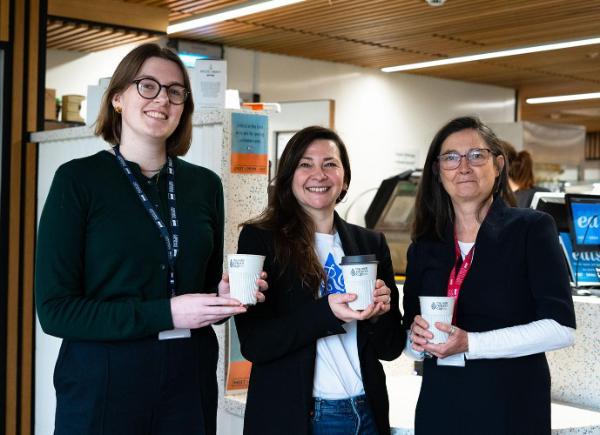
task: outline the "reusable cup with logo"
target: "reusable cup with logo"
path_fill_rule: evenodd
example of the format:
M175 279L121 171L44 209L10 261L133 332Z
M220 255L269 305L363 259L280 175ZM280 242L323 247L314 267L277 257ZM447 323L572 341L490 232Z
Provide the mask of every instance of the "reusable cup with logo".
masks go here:
M420 303L421 315L429 324L429 331L433 333L433 338L428 341L434 344L445 343L448 339L449 334L440 330L435 327L435 322L440 322L450 324L452 321L455 298L438 296L419 296Z
M377 277L377 262L375 254L370 255L364 255L346 256L342 257L340 266L342 270L346 292L357 294L357 298L348 304L351 309L359 311L366 309L373 301L373 294Z
M245 305L256 305L256 294L258 287L256 280L260 277L263 267L265 256L244 254L230 254L227 256L230 290L231 297L236 299Z

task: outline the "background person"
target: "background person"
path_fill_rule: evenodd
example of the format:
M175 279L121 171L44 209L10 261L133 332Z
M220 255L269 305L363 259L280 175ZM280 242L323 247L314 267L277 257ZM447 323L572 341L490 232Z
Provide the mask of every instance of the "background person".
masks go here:
M574 339L575 317L567 270L553 221L549 215L531 210L508 207L512 200L502 146L493 132L476 118L464 117L452 120L438 131L429 148L416 200L416 218L408 255L407 277L404 287L405 325L410 324L408 352L421 360L426 352L432 357L424 360L422 384L416 410L415 429L417 434L535 434L550 433L550 375L544 352L571 345ZM433 335L427 329L430 325L420 316L419 295L428 296L451 296L456 298L453 325L436 322L435 327L451 334L446 344L428 344Z
M308 127L295 134L288 143L282 155L267 209L257 218L244 225L238 244L238 253L266 255L265 268L271 280L265 303L251 308L236 319L242 354L253 363L245 412L244 433L253 435L310 434L348 435L390 434L388 399L383 369L379 359L391 360L399 356L405 341L389 249L383 235L345 222L334 211L336 205L345 195L350 184L351 174L346 146L335 132L321 127ZM350 309L347 304L357 296L346 293L339 266L342 255L375 254L379 262L373 304L361 312Z
M45 332L63 339L53 377L57 396L55 434L200 435L215 433L217 397L216 367L218 355L217 340L211 324L247 310L229 295L228 280L222 280L223 244L223 194L219 177L210 171L177 158L188 151L191 141L193 104L187 71L177 55L154 44L144 44L131 51L119 64L106 91L95 131L114 148L64 164L57 170L40 220L36 264L36 303L40 322Z
M517 207L524 208L529 208L535 192L549 192L549 189L534 185L533 162L531 155L528 151L524 150L517 152L511 144L505 141L500 141L504 149L507 158L508 164L509 185L514 194L516 199Z

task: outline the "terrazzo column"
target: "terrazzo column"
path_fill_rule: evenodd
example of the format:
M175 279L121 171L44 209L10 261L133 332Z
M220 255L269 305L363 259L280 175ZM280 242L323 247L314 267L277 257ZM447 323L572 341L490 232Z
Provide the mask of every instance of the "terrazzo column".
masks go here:
M225 216L225 226L224 255L237 252L237 242L240 229L239 224L260 214L267 205L268 174L240 174L231 172L232 144L232 113L246 113L267 118L268 116L244 111L224 111L222 121L222 134L220 162L220 171L215 171L221 176L224 192ZM228 355L227 338L229 324L214 326L219 342L219 359L217 373L217 377L219 388L219 408L225 410L231 410L232 405L231 401L224 402L224 389L227 372L226 355ZM236 414L241 414L244 410L237 410ZM226 267L224 262L224 271Z
M552 379L552 399L600 411L600 311L600 297L590 296L574 296L574 302L577 325L575 346L547 353Z

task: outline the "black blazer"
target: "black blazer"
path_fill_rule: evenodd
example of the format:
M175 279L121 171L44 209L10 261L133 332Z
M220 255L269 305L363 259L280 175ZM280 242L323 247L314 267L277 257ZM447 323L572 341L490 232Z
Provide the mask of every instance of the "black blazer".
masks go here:
M345 332L340 321L333 314L326 298L314 299L312 289L305 287L295 271L290 268L284 271L274 259L274 240L271 232L246 225L239 236L238 253L266 255L264 270L268 273L269 289L265 294L265 302L250 308L247 313L235 317L243 356L253 363L247 399L243 434L252 435L310 434L314 369L316 354L316 341L320 338ZM401 322L398 291L395 283L389 249L383 235L345 222L336 213L335 222L346 255L375 254L379 262L377 275L391 290L391 307L389 312L375 319L359 322L357 333L358 349L363 385L380 435L390 434L389 405L384 371L378 359L393 360L400 355L407 336Z
M480 332L523 324L542 319L553 319L563 325L575 328L575 317L566 262L558 240L558 235L552 218L547 214L528 209L510 208L501 199L496 197L478 232L472 267L463 284L457 304L456 319L458 326L469 332ZM448 225L444 241L424 239L410 245L408 253L407 275L404 290L405 325L410 325L415 315L420 313L418 295L445 296L450 271L455 261L453 227Z
M469 332L482 332L524 324L543 319L552 319L565 326L575 328L575 316L566 264L560 247L554 222L549 215L528 209L509 208L500 198L496 198L477 235L472 266L463 283L456 306L456 325ZM497 435L550 433L550 375L545 355L541 353L515 358L482 359L466 360L464 368L437 366L435 358L425 360L423 366L423 378L415 415L415 432L426 435L439 433L439 421L444 421L446 434L467 435L484 433ZM409 249L406 281L404 287L404 324L408 326L420 311L418 296L446 295L449 273L455 262L453 228L449 224L443 241L423 238L412 244Z

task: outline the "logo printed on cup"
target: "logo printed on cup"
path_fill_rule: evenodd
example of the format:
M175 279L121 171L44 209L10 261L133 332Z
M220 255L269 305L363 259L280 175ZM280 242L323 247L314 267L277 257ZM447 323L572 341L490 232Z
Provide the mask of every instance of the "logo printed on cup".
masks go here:
M444 311L448 309L449 307L449 303L447 302L432 302L431 307L432 310L440 310Z
M350 272L352 276L359 276L359 277L363 276L367 276L369 273L369 268L365 266L366 267L358 267L351 269L351 272Z
M232 268L237 268L244 267L245 262L243 258L232 258L231 260L230 258L229 266Z

